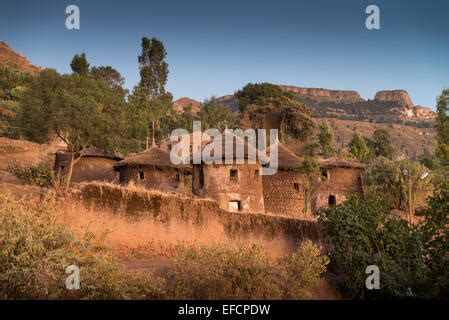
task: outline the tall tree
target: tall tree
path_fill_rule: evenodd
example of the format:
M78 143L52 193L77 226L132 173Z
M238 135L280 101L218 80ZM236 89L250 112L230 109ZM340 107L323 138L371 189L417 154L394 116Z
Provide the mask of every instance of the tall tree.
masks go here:
M87 61L85 53L79 54L81 55L76 54L73 58L70 64L71 68L73 72L82 75L87 75L89 72L89 64Z
M436 119L435 126L437 132L436 143L437 141L436 151L436 155L439 159L442 165L449 171L449 118L448 113L449 89L445 89L438 98L437 103L437 115Z
M126 143L127 139L124 135L126 131L124 127L126 120L124 96L122 90L113 90L106 81L80 75L76 73L69 75L60 75L54 70L47 69L40 72L22 98L22 104L17 116L18 125L23 128L25 136L32 141L41 142L47 142L55 135L61 138L67 145L68 150L73 154L77 151L81 151L88 146L93 146L113 152ZM72 158L67 181L69 185L73 166L77 160Z
M214 96L204 102L199 113L199 116L202 123L203 129L210 128L216 128L221 130L225 129L226 126L233 127L236 121L235 116L232 112L229 107L220 105Z
M351 140L349 143L349 153L360 162L367 163L371 158L371 151L368 145L367 141L359 131L355 131L352 136Z
M385 157L389 159L393 159L395 151L391 141L391 137L387 130L383 129L376 129L373 134L372 137L368 142L373 154L377 157L381 156Z
M102 78L103 79L108 82L111 86L123 86L124 82L124 79L118 71L110 66L100 66L98 67L92 67L91 72L94 77Z
M332 131L328 122L324 121L319 124L319 135L318 133L319 143L321 148L321 152L324 157L329 157L335 153L335 149L333 145L333 136Z
M138 85L143 91L149 100L153 99L165 94L165 87L167 80L169 71L168 70L168 65L165 61L166 55L166 51L162 42L155 38L151 38L143 37L141 44L142 49L141 54L138 58L140 70L140 81Z

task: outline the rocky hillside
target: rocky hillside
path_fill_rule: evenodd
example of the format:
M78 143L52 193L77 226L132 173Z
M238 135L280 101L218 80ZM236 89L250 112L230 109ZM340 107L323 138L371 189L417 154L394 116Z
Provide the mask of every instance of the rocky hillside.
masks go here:
M414 105L407 91L403 90L389 90L377 92L373 100L364 100L357 91L349 90L332 90L320 88L307 88L285 85L280 85L283 89L292 93L295 99L313 108L314 112L314 117L321 118L331 118L347 120L365 121L375 123L397 123L410 124L423 127L431 127L435 114L432 110L426 107ZM234 111L238 110L238 105L237 100L234 95L228 95L217 99L224 105L230 106Z
M39 72L40 68L33 65L21 54L17 53L3 41L0 41L0 67L6 66L18 69L24 72L30 73L34 73Z
M201 108L201 104L200 102L190 98L184 97L173 101L173 109L179 113L183 112L186 108L191 108L192 113L195 114L199 112Z

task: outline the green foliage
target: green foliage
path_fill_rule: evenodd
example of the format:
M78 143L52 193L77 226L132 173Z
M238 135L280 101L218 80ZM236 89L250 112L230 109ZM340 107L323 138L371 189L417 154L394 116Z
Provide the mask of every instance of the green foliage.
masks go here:
M304 140L312 135L315 129L315 124L311 117L312 110L305 105L301 103L288 99L283 98L280 102L280 104L285 106L283 113L281 125L281 134L285 134L289 135L295 139Z
M167 81L168 73L168 65L165 61L166 53L163 42L155 38L151 38L143 37L141 44L142 49L141 54L138 58L140 69L140 75L141 79L138 86L143 92L146 97L150 100L166 93L165 90L165 85Z
M385 157L389 159L393 159L395 152L393 145L392 145L390 136L387 130L383 129L376 129L373 134L371 138L368 142L372 154L377 157L380 156Z
M425 265L422 259L422 250L419 231L408 226L407 222L387 214L389 206L379 197L362 197L354 194L346 201L336 207L323 208L317 212L318 222L322 228L327 241L331 243L334 249L331 254L331 259L335 264L336 269L346 276L343 286L350 296L356 298L364 298L380 296L387 297L405 295L409 289L419 288L425 274ZM366 275L365 270L368 265L378 265L381 275L381 290L367 290L365 286Z
M77 74L82 75L87 75L89 72L89 64L87 61L85 53L79 54L81 55L76 54L73 58L70 64L72 71Z
M256 246L249 248L245 247L223 246L217 245L209 247L203 246L180 246L176 255L173 268L169 274L169 293L175 299L263 299L286 298L297 299L310 297L310 291L317 283L326 269L328 258L321 255L319 250L310 241L301 244L296 252L278 263L269 260L260 247Z
M322 151L321 154L326 158L331 156L335 153L335 149L333 145L333 137L332 130L328 122L326 121L322 121L319 125L318 129L319 129L318 137L319 143L320 146Z
M437 103L437 115L435 123L435 128L437 132L436 143L437 141L436 155L439 159L441 163L445 168L448 173L449 171L449 117L447 113L448 109L449 93L449 89L445 89L438 98Z
M329 262L329 258L327 256L323 256L318 248L309 240L307 240L300 245L297 251L291 254L284 262L284 266L287 276L286 293L284 298L311 298L309 289L315 286L321 278L322 274L324 274L327 266Z
M256 105L261 106L265 105L268 100L273 99L284 98L282 97L292 98L291 93L283 90L280 86L269 83L249 83L242 88L243 89L236 91L235 96L237 97L240 110L242 112L246 111L247 107L252 104Z
M362 136L360 132L356 131L355 131L352 136L351 140L349 143L349 151L350 155L357 159L359 161L363 163L367 163L371 160L372 156L371 153L371 149L369 148L367 140Z
M210 128L215 128L220 130L224 130L226 126L232 128L236 123L236 118L229 107L225 106L219 104L215 97L213 97L204 102L199 113L199 117L202 123L203 130Z
M435 193L428 201L428 208L426 214L426 220L423 226L423 242L426 254L425 256L429 269L429 277L433 281L426 286L430 296L449 296L449 268L447 267L449 264L449 180L444 180L438 187Z
M112 152L127 142L126 135L127 116L126 112L124 92L110 87L106 81L89 76L81 76L77 73L70 75L60 75L54 70L48 69L42 71L32 82L22 99L22 104L17 115L17 125L22 128L22 132L27 139L40 143L48 142L55 134L68 144L70 150L79 150L88 145L92 145Z
M69 231L63 226L56 223L53 214L57 204L53 195L49 194L38 203L25 201L18 202L3 194L0 198L0 293L2 299L150 299L161 298L165 296L163 281L148 274L134 274L128 273L116 262L114 257L105 247L101 246L101 240L94 237L91 233L77 234ZM73 291L65 289L66 268L71 265L77 265L80 269L80 290Z
M365 172L365 183L371 193L375 193L382 196L385 201L389 204L390 208L403 209L408 209L410 200L413 209L416 205L419 199L431 189L432 185L432 180L430 176L422 180L422 175L431 171L419 163L407 160L399 161L394 161L383 157L379 157L368 166ZM410 181L411 199L409 199L409 183Z
M336 269L345 276L343 287L351 296L361 298L402 296L410 293L417 297L428 298L449 296L449 271L447 267L449 260L449 182L446 180L439 185L433 196L428 199L425 221L411 227L407 222L389 214L388 205L380 196L365 197L354 195L335 208L331 207L322 209L317 213L319 223L322 228L326 240L331 243L334 249L331 255L331 259ZM380 290L367 290L365 286L365 268L369 265L377 265L380 270Z
M50 185L52 181L52 171L48 163L43 162L36 165L27 166L23 166L18 163L13 163L8 169L9 172L18 178L29 184L39 185L37 186L45 187Z
M124 84L124 79L118 71L110 66L101 66L97 67L92 67L91 72L91 73L94 77L101 78L108 82L111 86L116 87L122 87Z

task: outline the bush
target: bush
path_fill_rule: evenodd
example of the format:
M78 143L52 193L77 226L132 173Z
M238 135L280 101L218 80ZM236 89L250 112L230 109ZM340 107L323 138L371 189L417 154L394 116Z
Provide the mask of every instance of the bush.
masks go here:
M0 199L0 295L2 299L120 299L143 298L164 298L164 285L163 281L148 275L126 273L121 265L116 262L114 256L104 247L100 245L101 241L89 233L79 235L69 231L63 226L57 224L51 214L55 207L55 199L50 193L41 202L37 203L26 201L17 202L8 196L3 195ZM80 290L66 290L65 281L68 275L64 272L69 265L77 265L80 270L81 285Z
M448 237L449 231L448 206L449 202L448 183L428 201L429 208L427 220L422 224L411 226L405 221L389 214L388 205L378 196L364 197L357 195L353 195L346 201L336 207L323 208L317 212L318 222L322 229L326 240L333 246L331 260L336 271L341 273L345 278L342 284L345 291L353 298L382 297L397 297L412 294L419 297L441 296L448 291L448 276L447 265L449 261L449 244ZM380 290L367 290L365 286L366 275L365 270L368 265L378 265L380 272L381 286Z
M305 242L299 246L298 250L289 257L277 263L270 260L259 246L238 248L231 246L223 246L217 245L209 247L203 246L179 246L177 255L174 260L174 265L169 275L170 294L175 299L265 299L292 298L296 299L307 298L311 296L310 291L317 283L326 269L328 258L320 255L320 251L310 242Z
M49 165L45 163L40 163L36 165L27 166L23 166L18 163L13 163L8 169L8 171L18 178L29 184L39 185L37 186L45 187L50 185L52 181L52 171Z

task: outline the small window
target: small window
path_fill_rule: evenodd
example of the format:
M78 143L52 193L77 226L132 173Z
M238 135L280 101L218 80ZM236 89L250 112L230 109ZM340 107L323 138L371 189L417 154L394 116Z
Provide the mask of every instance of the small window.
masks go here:
M255 170L254 173L254 180L258 180L259 178L259 170Z
M331 206L335 206L336 204L336 199L335 195L330 195L328 199L328 205Z
M300 191L300 187L299 183L294 183L294 190L296 191Z
M229 202L229 211L232 212L240 212L241 210L241 202L237 200L234 200Z
M237 182L238 180L238 170L234 169L231 169L230 172L230 181Z
M179 182L180 182L180 175L178 172L176 175L176 181Z
M145 172L141 171L139 173L139 178L140 180L144 180L144 173Z
M326 179L330 178L329 177L328 172L327 170L323 170L322 173L322 177Z
M63 172L65 168L65 166L63 165L61 166L60 167L60 171Z

